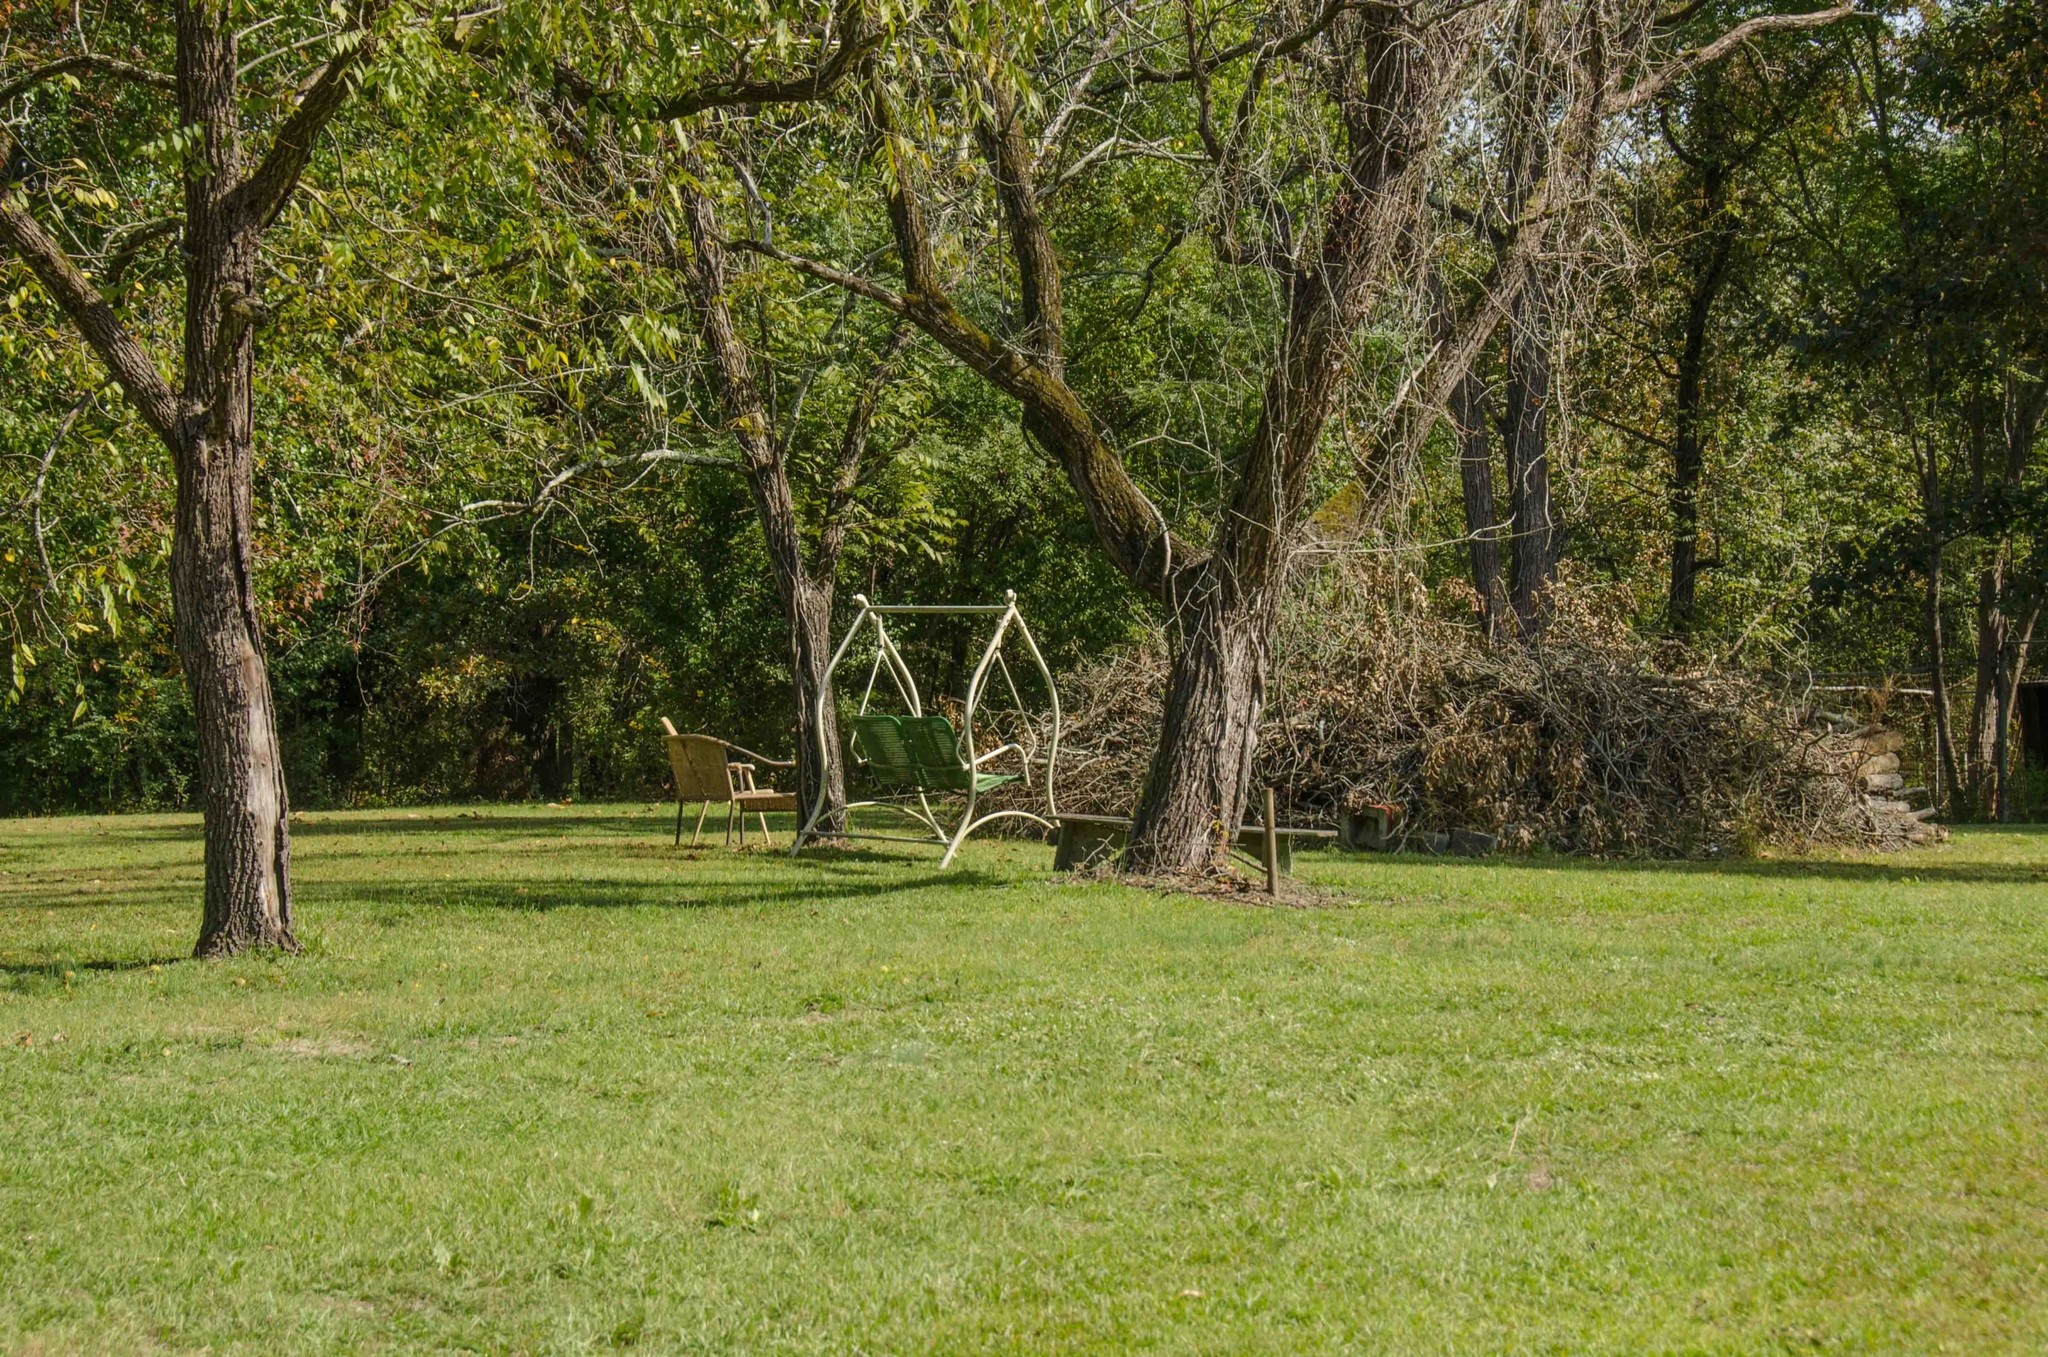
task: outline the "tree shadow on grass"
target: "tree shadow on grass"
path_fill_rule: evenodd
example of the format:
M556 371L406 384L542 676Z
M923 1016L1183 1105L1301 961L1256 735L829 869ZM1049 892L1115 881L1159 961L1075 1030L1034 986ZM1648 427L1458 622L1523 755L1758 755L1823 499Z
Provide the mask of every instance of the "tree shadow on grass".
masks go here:
M0 963L0 975L24 979L38 977L61 983L67 973L78 971L112 973L141 970L172 965L194 959L190 952L171 956L157 956L133 958L107 958L88 960L58 960Z
M2039 860L2028 862L1945 861L1932 850L1908 849L1882 858L1840 859L1798 858L1697 860L1597 858L1561 855L1497 856L1477 859L1417 854L1354 854L1328 848L1301 855L1307 863L1408 868L1429 867L1462 871L1493 869L1569 873L1626 874L1681 877L1718 876L1795 882L1800 880L1905 885L2031 884L2048 881L2048 826L2007 827L2000 832L2029 838L2039 850Z
M578 879L565 881L538 877L379 883L303 882L297 892L305 904L326 908L360 905L401 905L413 909L495 909L521 913L544 913L562 909L664 908L698 910L846 903L934 889L987 889L1007 884L1009 879L969 868L904 875L824 871L805 873L803 878L738 876L707 880Z
M502 835L519 835L567 830L580 830L619 834L649 834L665 825L672 833L673 813L657 810L649 813L561 814L474 813L439 811L428 813L389 812L372 815L351 812L294 816L291 825L293 839L404 834L488 833ZM202 828L196 817L190 824L120 827L121 837L137 841L171 842L200 841Z

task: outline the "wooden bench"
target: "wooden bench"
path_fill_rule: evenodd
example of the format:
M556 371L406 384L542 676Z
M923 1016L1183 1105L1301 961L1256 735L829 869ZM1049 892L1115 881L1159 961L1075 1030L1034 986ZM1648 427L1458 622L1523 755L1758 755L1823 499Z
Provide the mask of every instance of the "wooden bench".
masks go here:
M1069 814L1057 816L1058 827L1054 871L1071 871L1094 864L1123 851L1132 822L1128 817ZM1335 839L1336 830L1280 827L1275 830L1280 871L1291 875L1294 839ZM1239 828L1234 846L1258 859L1263 851L1264 828L1253 823Z

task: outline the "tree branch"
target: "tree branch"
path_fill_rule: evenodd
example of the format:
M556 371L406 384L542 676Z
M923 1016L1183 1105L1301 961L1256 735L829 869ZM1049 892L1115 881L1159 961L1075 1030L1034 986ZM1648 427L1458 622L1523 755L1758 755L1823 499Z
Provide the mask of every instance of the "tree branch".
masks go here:
M105 299L12 192L0 188L0 243L5 243L26 263L55 303L63 310L154 431L168 440L178 417L174 392L136 336L123 325ZM0 162L13 152L13 138L0 129Z
M1186 83L1203 79L1220 67L1256 54L1269 61L1290 55L1304 47L1328 30L1345 11L1366 8L1397 8L1380 0L1325 0L1323 7L1302 27L1273 39L1250 38L1202 58L1192 58L1190 67L1163 71L1144 65L1132 74L1115 78L1088 91L1092 97L1103 97L1136 86L1153 84Z
M357 26L337 38L337 50L311 80L298 106L279 129L268 152L254 170L234 190L230 210L245 220L266 226L276 217L292 194L322 132L349 97L352 77L376 53L377 39L371 25L390 0L374 0L357 12Z
M742 238L729 238L724 242L728 247L775 260L799 272L873 302L899 315L908 315L910 307L904 297L870 280L807 257L797 255L757 240Z
M551 71L557 89L577 104L640 120L663 122L718 108L755 107L808 102L824 96L882 44L887 34L869 19L865 0L840 0L824 41L828 49L814 66L784 79L748 79L743 72L662 97L601 87L562 61L552 62ZM501 52L496 43L456 34L443 39L448 45L477 56L496 56Z
M172 76L112 57L88 53L68 56L29 71L0 86L0 103L5 103L41 83L77 71L91 71L162 91L175 91L175 81Z
M474 501L460 506L456 515L464 516L488 509L511 511L537 511L546 505L560 489L574 479L585 474L631 466L648 467L663 463L676 463L732 470L741 470L740 460L729 456L663 447L617 457L593 459L575 464L557 473L544 483L532 498L527 500L510 500L498 499Z
M1743 44L1765 33L1816 29L1856 15L1855 0L1842 0L1830 8L1802 14L1777 14L1756 16L1742 22L1711 42L1678 55L1625 91L1614 96L1603 111L1610 116L1632 110L1655 98L1674 81L1720 59Z

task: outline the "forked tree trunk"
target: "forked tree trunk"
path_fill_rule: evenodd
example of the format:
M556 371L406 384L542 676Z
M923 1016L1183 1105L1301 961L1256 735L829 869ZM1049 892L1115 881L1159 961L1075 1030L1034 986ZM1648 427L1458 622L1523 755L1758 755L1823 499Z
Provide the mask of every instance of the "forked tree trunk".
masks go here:
M817 828L829 835L844 829L847 796L834 699L825 679L832 651L831 625L837 570L846 532L845 513L855 489L882 392L907 341L909 331L900 327L858 394L841 435L837 466L815 552L807 558L789 477L785 442L775 437L755 373L755 359L739 336L731 311L725 251L714 204L704 188L706 165L693 151L683 151L680 190L692 250L683 267L695 299L699 328L714 359L713 369L722 404L739 449L788 630L796 714L796 759L800 814L807 816L822 784L826 797ZM820 693L823 697L823 731L816 720Z
M205 5L186 4L179 13L178 96L184 122L204 130L202 159L186 171L184 383L172 446L178 488L171 567L177 649L195 708L206 846L204 913L196 954L216 957L263 946L296 950L291 911L289 809L253 583L253 327L261 219L243 209L232 191L242 170L236 97L237 46L226 16Z
M182 236L185 281L183 379L174 389L144 344L21 201L0 190L0 238L17 251L171 453L178 485L170 574L177 646L195 709L205 825L205 900L198 955L223 955L259 945L294 949L289 871L289 811L253 584L253 327L258 321L258 251L262 233L287 205L325 127L346 102L359 70L378 50L374 26L385 0L366 0L350 8L354 31L300 88L253 168L243 165L237 83L240 71L235 14L224 4L182 0L175 6L177 125L198 133L193 153L177 161L185 182ZM0 126L0 154L12 147Z
M1133 825L1131 844L1148 846L1144 856L1131 864L1143 871L1182 874L1214 871L1244 817L1268 678L1276 611L1271 595L1247 598L1221 579L1213 563L1196 572L1195 596L1185 602L1165 692L1160 737Z
M1963 757L1972 794L2002 819L2008 802L2003 748L2012 718L2012 705L2033 628L2033 611L2021 605L2026 624L2016 629L2010 608L2014 601L2009 582L2013 551L2010 537L2001 533L1977 577L1975 684ZM1973 445L1972 493L1981 496L1990 489L1995 474L1997 488L2009 496L2016 494L2024 482L2048 394L2048 385L2007 377L2002 400L1999 465L1988 467L1983 442Z

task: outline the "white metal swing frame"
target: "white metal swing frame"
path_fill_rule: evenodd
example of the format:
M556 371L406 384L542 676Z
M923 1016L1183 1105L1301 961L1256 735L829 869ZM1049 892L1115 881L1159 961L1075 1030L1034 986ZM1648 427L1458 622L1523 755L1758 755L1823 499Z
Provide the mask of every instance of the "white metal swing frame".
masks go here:
M946 831L923 788L915 792L916 806L883 800L849 801L847 830L831 837L947 845L939 867L949 867L968 835L1000 818L1025 818L1051 831L1057 818L1055 772L1062 726L1059 694L1051 672L1017 604L1015 591L1006 591L1002 605L879 605L860 594L853 595L859 611L830 659L813 706L814 745L829 765L842 757L836 740L826 740L825 703L835 672L863 630L872 627L876 653L857 714L866 715L879 674L885 666L911 716L925 715L917 685L888 631L885 617L908 615L964 615L997 617L995 628L969 683L958 734L966 779L966 806L955 829ZM1039 671L1050 697L1052 723L1050 743L1044 766L1045 815L1021 809L998 810L977 817L980 763L1014 748L1023 760L1025 784L1029 785L1031 761L1028 751L1010 743L977 756L974 744L974 717L990 671L998 668L1019 711L1023 705L1000 649L1013 626ZM923 826L930 834L915 836L852 831L851 812L863 806L895 810ZM806 842L826 836L815 831L824 814L829 775L820 775L809 813L790 848L793 858Z

